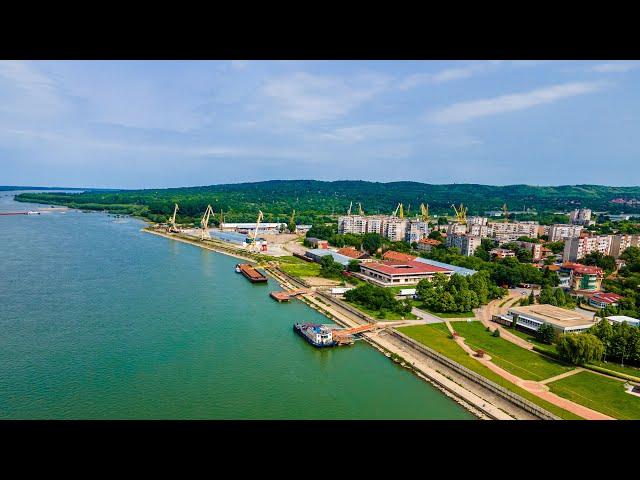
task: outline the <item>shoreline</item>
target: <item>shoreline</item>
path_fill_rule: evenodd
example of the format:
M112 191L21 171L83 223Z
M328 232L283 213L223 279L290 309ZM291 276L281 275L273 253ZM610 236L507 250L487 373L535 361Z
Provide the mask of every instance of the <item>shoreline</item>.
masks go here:
M406 361L397 351L397 346L388 342L373 338L372 334L363 334L362 339L398 365L409 370L419 378L437 389L449 398L457 403L477 418L482 420L493 419L514 419L511 415L506 414L503 410L482 398L475 392L462 386L453 380L449 375L424 365L416 366L414 362ZM141 231L177 241L255 263L260 263L255 259L240 254L243 252L233 252L234 248L221 245L211 242L203 243L198 240L193 240L160 231L151 230L147 225ZM329 305L322 301L309 295L300 295L299 300L337 324L348 328L353 326L354 322L341 318L335 310L330 311ZM266 273L284 290L295 288L288 280L275 273L269 268L265 268Z

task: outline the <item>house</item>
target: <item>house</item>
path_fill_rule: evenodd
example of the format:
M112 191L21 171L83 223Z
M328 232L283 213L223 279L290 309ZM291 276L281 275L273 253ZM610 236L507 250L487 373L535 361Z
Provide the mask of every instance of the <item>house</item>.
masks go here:
M494 256L498 259L503 259L509 257L515 257L515 252L512 250L501 248L493 248L489 253L493 258Z
M514 320L517 326L529 331L535 332L544 324L549 324L559 333L579 333L584 332L594 325L593 319L574 310L570 310L546 304L514 307L509 308L507 314L494 316L493 321L507 325L512 325Z
M360 251L352 247L344 247L337 250L338 254L346 256L352 259L363 260L370 259L370 256L365 252Z
M360 266L361 277L373 284L384 287L404 285L416 285L420 280L427 279L431 280L436 273L441 273L450 277L454 272L446 268L431 265L415 261L406 261L391 260L383 262L362 263Z
M611 323L627 323L632 326L639 327L640 327L640 319L634 319L636 318L620 315L616 315L618 316L609 316L605 318Z
M313 237L307 237L306 240L310 246L311 248L322 249L327 249L328 247L328 242L329 241L320 239Z
M423 251L430 252L432 248L434 248L442 244L442 242L434 239L427 238L423 238L416 243L418 243L417 248L419 250Z
M610 306L617 306L622 296L615 293L605 293L599 292L592 295L588 297L588 304L594 307L599 308L604 308Z

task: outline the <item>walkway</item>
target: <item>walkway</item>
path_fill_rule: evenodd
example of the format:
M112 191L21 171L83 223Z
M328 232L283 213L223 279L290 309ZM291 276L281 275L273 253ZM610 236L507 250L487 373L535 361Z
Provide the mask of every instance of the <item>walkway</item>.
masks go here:
M481 363L494 372L512 383L545 400L557 406L588 420L615 420L613 418L561 397L549 391L549 387L545 384L576 373L583 369L575 369L542 382L530 380L525 380L505 370L492 362L490 356L486 354L482 357L477 357L475 351L465 343L463 337L456 336L455 340L461 348L476 360ZM449 321L444 320L450 332L453 334L454 330Z

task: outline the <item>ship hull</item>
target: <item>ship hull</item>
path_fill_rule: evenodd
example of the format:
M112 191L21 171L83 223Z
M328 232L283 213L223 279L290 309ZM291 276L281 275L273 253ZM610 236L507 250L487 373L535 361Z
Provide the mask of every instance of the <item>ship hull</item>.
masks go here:
M330 343L318 343L304 333L299 325L300 324L294 324L293 328L295 332L303 338L310 344L316 348L321 348L332 347L336 345L335 340Z

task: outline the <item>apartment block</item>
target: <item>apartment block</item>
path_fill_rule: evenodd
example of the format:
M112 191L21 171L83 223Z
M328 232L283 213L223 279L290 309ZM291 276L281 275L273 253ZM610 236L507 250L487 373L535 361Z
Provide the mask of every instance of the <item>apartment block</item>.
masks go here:
M452 235L461 235L467 233L467 226L466 224L462 224L455 222L450 222L447 226L446 232L447 236Z
M599 235L597 236L570 238L568 238L565 242L563 254L563 261L568 262L574 262L593 252L599 252L604 255L609 255L611 250L612 236L610 235Z
M612 236L610 253L614 258L618 258L623 251L632 246L636 247L640 247L640 235L635 234L619 234Z
M514 242L522 248L529 250L532 254L532 258L534 262L543 259L543 248L542 244L535 243L531 242L519 241Z
M390 217L386 224L385 236L392 241L398 241L405 240L407 230L408 220L395 217Z
M406 240L410 243L418 242L423 239L428 237L430 230L428 222L421 221L417 220L410 220L409 223L406 234Z
M478 247L481 245L482 238L478 236L462 234L453 234L447 235L446 242L446 247L455 247L459 249L462 255L469 256L473 255Z
M537 238L539 225L537 222L493 222L495 223L488 223L492 230L493 237L500 240L514 241L518 238L524 236L532 238Z
M583 225L559 224L555 224L550 227L548 236L550 241L555 242L560 240L564 240L570 238L579 237L583 229Z
M591 219L592 211L589 209L576 209L570 213L570 223L580 225L588 225L591 223Z

